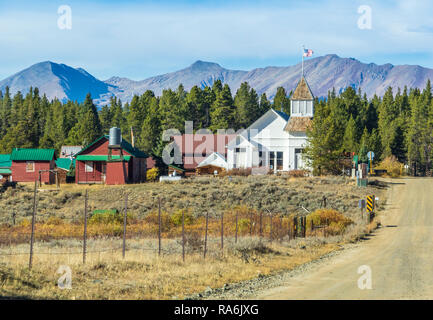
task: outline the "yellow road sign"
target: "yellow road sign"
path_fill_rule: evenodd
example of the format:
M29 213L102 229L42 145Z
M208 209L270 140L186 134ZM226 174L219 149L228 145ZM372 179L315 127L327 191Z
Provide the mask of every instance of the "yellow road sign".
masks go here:
M374 208L374 195L370 196L367 196L367 205L366 205L368 213L369 212L373 212Z

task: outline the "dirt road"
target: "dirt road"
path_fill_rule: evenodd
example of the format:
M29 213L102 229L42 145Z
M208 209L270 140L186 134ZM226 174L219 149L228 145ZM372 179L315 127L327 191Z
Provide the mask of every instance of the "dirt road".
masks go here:
M309 271L291 278L287 282L278 287L260 292L251 298L264 299L433 299L433 179L408 179L392 180L393 185L389 192L385 212L380 219L382 226L375 234L362 244L353 249L349 249L323 263L319 263ZM358 268L364 265L369 266L371 270L372 288L361 290L358 286L358 279L366 273L358 274Z

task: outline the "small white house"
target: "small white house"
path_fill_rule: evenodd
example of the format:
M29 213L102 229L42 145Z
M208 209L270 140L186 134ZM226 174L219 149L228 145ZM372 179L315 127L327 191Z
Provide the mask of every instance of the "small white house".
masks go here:
M228 169L243 168L268 167L275 172L302 169L305 167L302 155L303 150L307 143L307 138L306 131L311 122L314 112L314 97L304 77L302 77L297 86L291 98L291 116L279 111L272 109L269 110L228 144L227 157Z
M226 169L228 168L228 165L225 159L221 154L217 152L214 152L211 154L200 163L199 163L197 167L199 168L203 168L209 166L221 168Z

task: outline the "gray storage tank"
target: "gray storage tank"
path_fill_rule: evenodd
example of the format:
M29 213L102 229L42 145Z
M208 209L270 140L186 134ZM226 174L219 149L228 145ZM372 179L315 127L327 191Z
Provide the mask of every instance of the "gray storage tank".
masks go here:
M109 131L109 146L118 146L120 145L122 140L121 133L121 129L116 127L112 127Z

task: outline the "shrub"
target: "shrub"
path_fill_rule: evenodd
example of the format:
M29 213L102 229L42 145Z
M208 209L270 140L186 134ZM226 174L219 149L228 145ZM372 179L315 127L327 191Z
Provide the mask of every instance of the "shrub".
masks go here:
M158 168L154 167L147 171L146 176L147 180L150 181L156 181L159 175L159 171Z
M189 210L185 210L179 209L181 210L177 210L171 217L171 222L176 226L178 226L182 224L182 211L184 214L184 225L189 225L193 224L195 219L194 218L192 214Z
M23 228L27 227L31 225L31 220L27 219L23 219L18 225L19 227L23 227Z
M391 157L387 157L376 166L375 169L384 170L386 170L388 175L392 177L397 177L401 175L402 175L403 170L404 166L403 163L400 163L395 156L389 156Z
M172 220L170 216L167 212L163 211L161 213L161 223L162 231L164 232L169 230L171 226L173 226ZM152 224L157 226L159 225L159 221L158 220L159 216L158 211L153 211L149 213L148 213L145 218L145 222L148 224Z
M49 217L45 223L47 225L63 225L64 223L64 221L59 217L58 217L53 216Z
M239 218L238 224L239 232L242 233L246 232L246 231L250 230L251 226L251 223L250 219L242 218L240 220Z
M301 177L306 177L308 172L304 170L292 170L287 173L287 176L296 178Z
M107 212L103 213L93 214L89 220L89 224L122 224L123 222L123 217L121 214L117 213L114 214L109 212Z
M251 175L252 168L237 168L237 169L233 169L226 171L224 171L220 172L219 176L221 177L228 176L247 176Z
M186 234L185 238L186 242L186 246L192 251L201 251L204 245L204 242L200 233L198 232L192 232L188 234Z
M353 221L345 216L341 213L336 210L332 209L318 209L307 216L307 229L311 228L311 221L313 221L314 225L325 225L329 226L326 229L328 234L334 235L341 234L344 232L347 226L353 223Z

